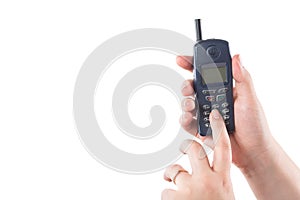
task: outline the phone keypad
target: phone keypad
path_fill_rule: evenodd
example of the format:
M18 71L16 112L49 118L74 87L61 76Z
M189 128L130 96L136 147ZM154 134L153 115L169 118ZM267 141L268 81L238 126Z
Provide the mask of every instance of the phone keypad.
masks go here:
M202 105L203 113L203 118L204 126L208 128L210 127L209 116L212 109L218 109L223 118L226 125L229 125L229 121L230 117L229 113L230 111L228 107L229 105L227 101L226 103L226 93L228 90L228 88L224 87L225 88L212 89L206 90L202 90L202 92L205 96L206 104Z

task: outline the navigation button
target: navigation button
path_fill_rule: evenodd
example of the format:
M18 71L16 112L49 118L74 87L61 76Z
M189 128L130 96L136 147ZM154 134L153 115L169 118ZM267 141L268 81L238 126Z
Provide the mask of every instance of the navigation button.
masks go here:
M216 90L202 90L202 93L206 95L209 94L215 94L216 92Z
M215 100L215 96L206 96L205 99L210 102L216 101Z
M226 99L226 95L224 94L220 95L218 95L216 99L217 99L218 102L223 101Z
M228 88L220 88L218 91L218 93L226 93L228 90Z

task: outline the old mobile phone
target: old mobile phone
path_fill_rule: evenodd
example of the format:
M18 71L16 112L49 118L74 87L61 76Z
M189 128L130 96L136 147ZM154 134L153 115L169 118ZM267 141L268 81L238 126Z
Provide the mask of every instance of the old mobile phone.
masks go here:
M201 136L211 135L211 130L209 118L210 112L214 109L218 109L224 120L228 132L231 133L235 131L234 116L233 87L232 64L228 41L217 39L212 39L202 40L201 23L200 19L195 19L197 41L194 47L194 59L193 63L194 69L194 87L196 96L197 106L198 107L197 111L198 131Z

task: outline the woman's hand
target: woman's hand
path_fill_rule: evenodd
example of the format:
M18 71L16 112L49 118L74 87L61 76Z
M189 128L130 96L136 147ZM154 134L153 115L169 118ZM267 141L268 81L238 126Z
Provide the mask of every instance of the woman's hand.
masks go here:
M179 165L173 165L167 168L164 176L165 180L174 182L177 186L178 190L165 189L162 193L162 200L195 200L199 199L203 200L220 199L225 200L234 199L234 195L230 178L230 168L232 160L231 153L231 147L229 138L223 119L217 110L213 110L210 115L210 120L212 129L214 146L214 155L212 167L211 167L203 147L195 141L190 140L184 141L180 150L188 155L192 169L192 174L189 173Z
M232 151L232 159L236 166L240 168L258 199L300 199L300 170L293 162L274 139L271 134L262 108L256 96L251 77L247 70L241 64L240 58L237 54L232 60L233 76L235 80L235 87L233 91L234 97L235 133L230 134L230 138ZM181 124L184 129L190 133L205 141L204 143L210 144L210 137L200 137L197 132L197 122L195 118L196 113L195 108L193 82L192 80L188 80L183 83L182 94L187 98L182 102L182 107L185 112L181 118ZM178 65L185 69L192 71L192 57L186 56L178 56L177 61Z
M233 89L234 99L234 104L235 126L236 129L234 134L230 134L230 137L232 148L233 161L237 167L246 173L251 170L257 168L256 163L258 157L267 152L276 144L271 134L262 108L256 96L251 77L247 70L242 66L239 55L235 55L232 59L233 76L235 80L235 88ZM193 80L188 80L183 83L182 94L187 98L183 100L182 108L185 112L181 118L181 124L184 129L190 133L197 136L197 121L195 118L196 111L195 110L195 103L193 99L194 95ZM191 71L193 70L192 61L192 57L186 56L178 56L177 61L178 65L187 70ZM199 137L203 140L207 139L208 137Z

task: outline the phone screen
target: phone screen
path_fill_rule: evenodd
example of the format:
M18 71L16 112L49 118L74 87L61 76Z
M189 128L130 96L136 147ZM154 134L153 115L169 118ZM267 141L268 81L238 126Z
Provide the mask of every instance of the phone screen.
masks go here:
M201 68L202 83L205 85L213 83L226 83L228 80L226 67L226 63L214 63L210 64L202 65Z

